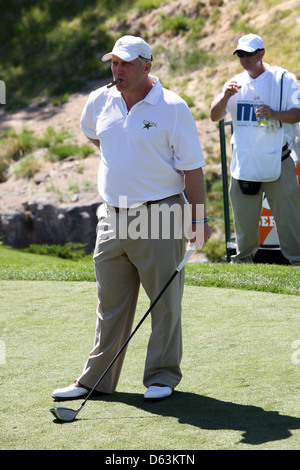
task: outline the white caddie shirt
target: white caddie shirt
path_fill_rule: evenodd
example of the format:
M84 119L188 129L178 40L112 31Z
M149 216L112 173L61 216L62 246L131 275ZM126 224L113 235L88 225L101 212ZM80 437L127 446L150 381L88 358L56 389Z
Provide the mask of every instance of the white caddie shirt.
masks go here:
M205 162L198 136L196 125L190 110L184 100L174 93L162 87L157 77L149 76L155 85L145 98L132 107L129 113L120 92L115 88L101 87L90 94L81 116L81 128L86 136L100 141L100 159L98 173L98 187L101 200L114 206L120 206L120 198L127 201L128 207L150 201L159 200L182 192L184 188L184 178L183 171L195 169L204 166Z
M256 79L251 78L246 71L233 77L241 87L239 91L229 99L226 110L231 113L234 132L232 137L233 151L231 165L231 175L236 179L252 181L273 181L279 178L281 171L281 160L282 148L285 143L292 144L294 130L292 124L283 123L281 127L278 121L269 121L269 125L265 127L258 126L254 110L254 105L263 103L276 110L280 110L281 82L281 77L284 70L279 67L265 65L269 68ZM287 71L284 76L282 91L282 110L288 110L293 107L299 108L299 93L296 77Z

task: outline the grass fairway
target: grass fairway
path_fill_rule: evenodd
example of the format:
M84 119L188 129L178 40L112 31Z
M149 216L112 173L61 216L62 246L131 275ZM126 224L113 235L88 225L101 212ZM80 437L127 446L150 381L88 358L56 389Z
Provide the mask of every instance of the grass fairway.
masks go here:
M1 380L0 449L13 450L49 449L148 450L226 450L300 449L299 379L300 365L293 344L300 339L299 322L299 296L209 287L186 286L183 307L184 358L182 363L183 379L170 400L151 404L143 402L142 396L145 390L142 384L143 367L150 328L150 317L145 321L130 343L117 393L100 400L97 396L87 402L74 423L57 423L48 410L54 405L51 395L53 388L67 385L79 375L92 345L95 322L96 290L94 282L16 281L0 281L1 316L0 321L1 358L0 369ZM142 290L136 318L138 322L150 304ZM55 404L77 409L82 400Z

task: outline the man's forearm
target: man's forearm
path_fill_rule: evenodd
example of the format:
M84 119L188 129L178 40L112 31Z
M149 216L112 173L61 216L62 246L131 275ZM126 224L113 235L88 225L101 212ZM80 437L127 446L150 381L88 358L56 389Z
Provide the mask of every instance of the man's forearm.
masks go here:
M208 241L211 235L211 230L209 224L203 220L206 218L206 198L205 183L202 168L197 169L184 172L185 176L185 183L186 193L191 209L193 222L191 223L190 230L190 240L194 245L196 249L201 249L205 242Z
M218 122L223 119L226 115L226 108L228 101L228 99L223 95L224 96L220 96L212 103L210 113L210 117L213 122Z
M206 198L205 183L202 168L197 169L188 171L185 171L185 183L186 193L188 201L191 206L192 210L192 218L196 220L197 214L197 205L203 205L203 212L205 218L206 216Z
M300 109L296 108L293 108L287 111L273 111L273 119L275 119L284 123L288 123L293 124L299 122L300 122Z

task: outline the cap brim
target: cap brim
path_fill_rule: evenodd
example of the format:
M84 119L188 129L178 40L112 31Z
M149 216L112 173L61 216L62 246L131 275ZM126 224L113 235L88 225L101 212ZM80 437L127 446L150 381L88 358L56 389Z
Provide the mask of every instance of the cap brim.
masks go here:
M253 52L257 50L257 48L255 48L248 46L244 46L242 47L238 47L233 53L233 55L237 53L239 51L249 52Z
M121 50L123 51L113 51L104 55L102 58L102 61L106 61L111 60L113 55L114 55L127 62L134 60L138 57L138 54L129 54L128 52Z

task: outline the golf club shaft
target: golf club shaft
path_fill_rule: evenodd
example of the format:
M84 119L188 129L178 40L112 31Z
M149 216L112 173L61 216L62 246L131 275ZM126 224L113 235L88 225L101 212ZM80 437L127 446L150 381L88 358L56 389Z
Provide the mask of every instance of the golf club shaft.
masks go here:
M127 345L153 308L171 283L184 266L194 251L196 249L192 245L182 260L179 264L174 272L166 284L152 303L147 311L141 319L126 341L124 343L118 352L114 357L101 376L93 387L89 392L85 399L81 405L78 411L82 408L91 395L99 384L103 378L115 362Z

